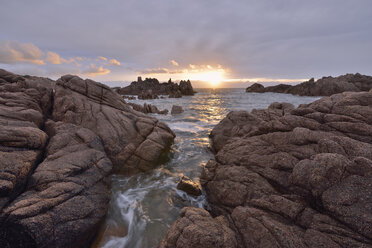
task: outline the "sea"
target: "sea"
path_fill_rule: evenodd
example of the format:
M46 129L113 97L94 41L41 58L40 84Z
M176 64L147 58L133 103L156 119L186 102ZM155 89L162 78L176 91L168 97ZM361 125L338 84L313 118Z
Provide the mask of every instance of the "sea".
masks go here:
M319 99L318 97L306 97L275 93L246 93L244 89L235 88L231 89L196 89L197 93L193 96L184 96L180 98L168 98L149 100L126 100L142 105L146 103L157 106L159 110L168 109L169 115L150 114L165 123L172 129L176 136L167 161L150 171L132 176L114 175L112 179L112 196L108 213L105 222L94 247L115 248L150 248L157 247L159 243L165 236L169 228L177 218L181 209L187 206L199 207L208 209L205 193L198 197L193 197L177 189L177 184L183 175L198 181L203 167L209 159L213 159L209 135L214 126L220 122L230 111L241 110L266 109L272 102L289 102L296 106L300 104L309 103ZM184 112L176 115L170 115L172 104L182 106Z

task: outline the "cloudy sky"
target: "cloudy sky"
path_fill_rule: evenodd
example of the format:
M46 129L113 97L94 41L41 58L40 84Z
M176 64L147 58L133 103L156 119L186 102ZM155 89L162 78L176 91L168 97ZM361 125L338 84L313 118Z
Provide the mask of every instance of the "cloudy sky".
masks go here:
M165 80L169 78L211 81L224 81L219 85L225 87L247 85L246 81L300 81L307 78L358 72L372 75L372 0L314 0L310 1L290 0L155 0L112 0L108 1L96 0L83 1L75 0L0 0L0 67L21 74L41 75L55 78L68 73L91 78L98 81L131 81L140 75L144 77L155 77Z

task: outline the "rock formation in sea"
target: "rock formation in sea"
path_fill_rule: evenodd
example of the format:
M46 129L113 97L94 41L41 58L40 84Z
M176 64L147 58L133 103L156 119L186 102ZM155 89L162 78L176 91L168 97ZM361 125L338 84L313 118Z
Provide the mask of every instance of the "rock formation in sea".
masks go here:
M291 104L275 103L265 110L239 111L230 112L212 131L211 136L216 153L215 160L210 160L204 168L201 179L211 209L210 213L200 209L186 208L181 211L180 217L171 227L161 244L160 248L211 247L253 247L257 248L276 247L288 248L293 247L333 247L337 248L360 247L372 247L372 89L368 92L347 92L326 97L309 104L304 104L295 109Z
M167 115L169 111L167 109L161 110L158 109L155 105L144 103L144 105L143 106L135 103L127 103L135 110L146 114L151 113L162 114Z
M45 78L16 75L0 69L0 243L2 247L88 247L106 214L110 197L110 177L111 173L132 173L149 170L162 160L174 139L175 135L167 126L156 119L134 110L124 101L122 97L103 84L70 75L63 76L55 82Z
M316 81L315 82L313 78L308 81L302 83L297 85L280 84L275 86L264 87L263 85L256 83L247 88L245 92L254 92L261 93L268 92L285 93L304 96L330 96L334 94L341 93L347 91L356 92L365 91L369 91L372 87L372 77L363 75L357 73L355 74L348 74L337 77L324 77Z
M173 105L171 110L171 114L173 115L176 114L180 114L184 112L183 108L181 107L183 106Z
M122 95L148 95L147 92L151 91L151 95L168 95L172 98L182 97L182 95L194 95L194 91L191 83L189 80L185 81L181 80L179 84L175 83L170 80L168 82L160 83L157 79L153 78L146 78L144 81L140 76L137 81L132 82L129 86L121 88L115 87L115 91Z

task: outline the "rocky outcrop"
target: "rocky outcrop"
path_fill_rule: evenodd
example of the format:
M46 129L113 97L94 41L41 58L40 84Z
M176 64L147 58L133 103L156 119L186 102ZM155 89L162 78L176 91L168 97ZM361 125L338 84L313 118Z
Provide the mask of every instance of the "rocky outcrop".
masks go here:
M150 169L162 160L175 136L166 125L153 118L133 110L121 97L105 85L89 80L83 80L78 77L69 75L64 76L55 82L49 79L27 76L20 76L0 69L0 243L2 247L88 247L106 214L110 196L110 174L114 172L133 173Z
M183 106L173 105L171 110L171 114L173 115L176 114L180 114L184 112L183 108L181 107Z
M185 81L180 81L180 84L175 83L170 80L168 82L160 83L157 79L153 78L147 78L143 81L140 76L137 81L132 82L129 86L121 88L114 88L118 93L122 95L146 95L146 92L151 91L152 95L168 95L174 98L178 97L182 97L182 95L194 95L194 91L190 81L189 80Z
M132 103L127 103L135 110L146 114L151 113L162 114L167 115L169 111L167 109L161 110L160 110L154 105L149 104L145 103L144 104L143 106L138 104Z
M153 99L157 99L159 98L158 95L154 94L151 89L149 90L147 90L142 92L138 95L138 99L144 100Z
M213 216L224 216L228 221L227 226L234 231L238 247L343 247L372 247L372 122L372 91L355 93L348 92L323 98L310 104L302 105L295 109L289 105L275 103L267 110L255 110L250 113L243 111L232 112L213 129L211 136L216 154L215 159L208 162L204 169L201 179ZM177 230L191 230L192 223L173 225L164 242L174 240L169 236L177 226ZM193 232L184 239L192 240ZM207 220L212 226L213 220ZM193 247L204 247L199 244ZM187 247L176 245L172 247Z
M105 85L88 80L83 80L75 76L67 75L57 80L57 85L54 100L53 120L71 123L90 129L102 139L107 154L113 164L115 172L130 173L149 170L161 160L165 152L167 152L175 136L173 132L164 124L160 122L156 119L145 115L133 110L119 95L113 92Z
M331 96L331 95L348 91L355 92L365 91L369 91L372 87L372 77L363 75L358 73L354 74L348 74L337 77L324 77L320 79L315 82L313 78L308 81L302 83L297 85L293 85L281 84L274 86L264 87L263 85L256 83L246 89L246 92L255 92L260 93L269 92L284 93L305 96Z

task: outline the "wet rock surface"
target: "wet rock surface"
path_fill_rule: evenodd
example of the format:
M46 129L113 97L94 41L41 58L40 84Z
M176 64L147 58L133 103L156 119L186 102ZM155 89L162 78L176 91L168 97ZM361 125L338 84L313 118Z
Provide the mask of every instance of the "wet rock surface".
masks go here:
M29 76L20 76L0 69L0 225L0 244L4 247L88 247L97 231L100 224L105 217L110 199L110 175L114 172L133 173L150 169L160 162L172 143L175 136L167 126L156 119L135 111L119 95L103 84L69 75L64 76L55 82L49 79Z
M189 178L185 176L182 176L177 186L177 189L181 190L187 193L188 194L195 196L198 196L202 194L201 187L200 185Z
M129 86L121 88L115 88L115 91L123 95L136 95L146 97L140 99L155 99L153 98L145 98L157 95L169 95L170 98L175 98L182 97L182 95L194 95L194 91L191 83L189 80L185 81L181 80L179 84L172 82L171 79L167 82L161 83L155 78L146 78L144 81L140 76L137 81L132 82ZM147 93L151 90L151 94Z
M172 115L177 114L183 113L184 111L182 108L182 106L174 105L173 104L171 111L171 113Z
M231 112L213 129L211 136L216 154L215 159L208 162L202 174L201 182L206 192L212 216L224 216L228 222L227 226L234 232L238 247L372 247L372 132L372 91L356 93L347 92L323 98L310 104L306 104L294 109L293 106L278 103L272 104L267 110L239 111ZM185 223L182 216L171 228L163 242L173 244L168 247L188 247L185 239L191 242L200 231L193 228L193 222ZM182 230L194 230L178 244L174 242ZM202 243L209 238L200 235L199 242L193 247L203 247ZM213 225L214 220L209 219L210 227L206 226L207 231L215 232ZM220 247L233 247L226 244Z
M315 82L313 78L308 81L302 83L297 85L280 84L275 86L271 86L265 87L263 85L256 83L247 88L245 92L255 92L260 93L269 92L284 93L305 96L330 96L334 94L341 93L347 91L356 92L365 91L369 91L372 87L372 77L363 75L357 73L355 74L348 74L337 77L324 77L316 81Z

